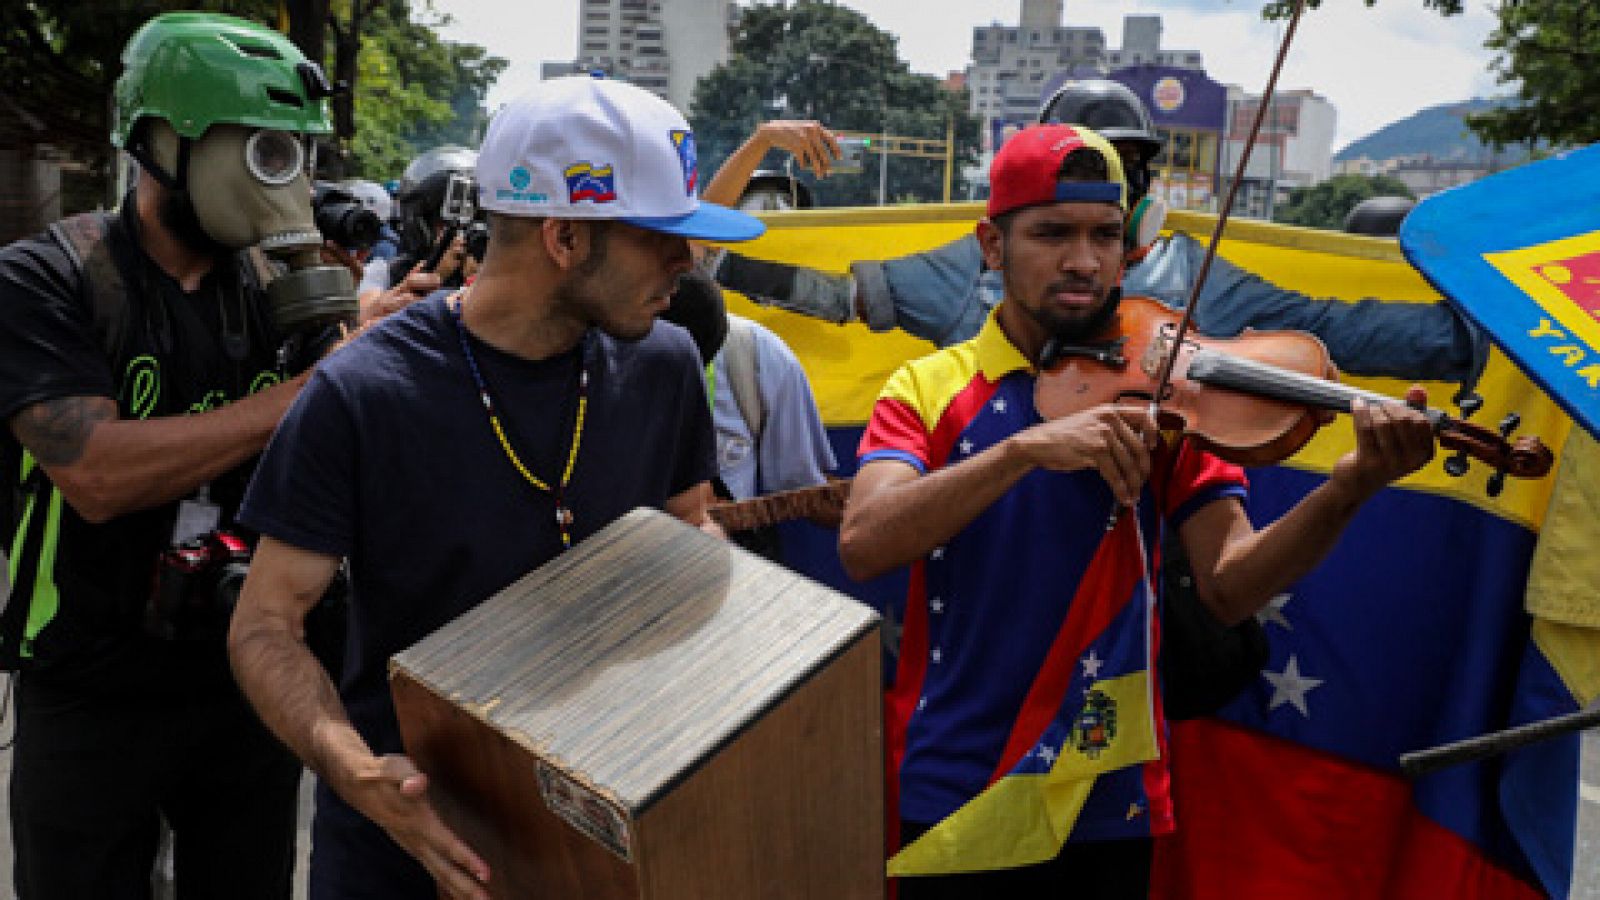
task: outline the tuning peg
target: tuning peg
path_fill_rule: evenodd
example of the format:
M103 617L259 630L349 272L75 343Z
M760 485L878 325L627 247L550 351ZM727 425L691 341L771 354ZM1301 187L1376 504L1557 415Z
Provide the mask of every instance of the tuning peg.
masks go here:
M1463 418L1469 418L1483 407L1484 401L1481 395L1474 392L1469 392L1457 397L1456 402Z
M1459 451L1443 460L1443 470L1452 477L1463 477L1470 469L1470 460L1465 451Z
M1515 412L1509 412L1501 421L1497 427L1503 438L1509 438L1514 431L1520 426L1521 418L1519 414Z
M1486 487L1487 494L1491 497L1498 497L1505 487L1506 473L1504 470L1498 470L1489 478Z

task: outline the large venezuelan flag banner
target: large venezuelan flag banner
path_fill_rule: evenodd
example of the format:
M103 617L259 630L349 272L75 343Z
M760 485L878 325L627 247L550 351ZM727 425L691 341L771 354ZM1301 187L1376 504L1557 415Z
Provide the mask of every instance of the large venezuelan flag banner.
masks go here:
M1178 832L1158 844L1155 898L1565 898L1573 862L1579 739L1574 735L1409 782L1398 773L1397 757L1406 752L1574 710L1600 695L1600 453L1579 430L1562 456L1559 475L1532 482L1509 481L1500 497L1487 496L1485 466L1453 479L1442 469L1443 451L1431 465L1381 494L1362 511L1328 561L1262 611L1272 657L1257 683L1215 718L1180 723L1169 736ZM1319 297L1439 303L1392 242L1250 222L1230 225L1222 255L1271 281ZM932 348L901 333L872 334L860 325L838 326L752 305L735 296L729 306L772 327L791 344L808 373L845 472L853 471L856 443L880 386L902 361ZM885 259L934 246L968 233L981 208L970 205L771 214L768 234L740 252L839 273L854 259ZM1348 419L1340 419L1286 464L1251 471L1250 515L1260 524L1275 518L1323 480L1337 458L1354 445ZM1572 421L1498 352L1479 387L1487 403L1474 420L1492 424L1512 410L1553 449L1567 446ZM879 606L897 621L903 577L852 585L838 568L832 533L803 524L785 534L786 552L807 572ZM1211 218L1175 213L1169 224L1205 240ZM1017 801L1018 820L1060 824L1032 798ZM1397 380L1349 379L1360 386L1396 396L1407 386ZM1431 405L1447 409L1454 385L1428 383Z

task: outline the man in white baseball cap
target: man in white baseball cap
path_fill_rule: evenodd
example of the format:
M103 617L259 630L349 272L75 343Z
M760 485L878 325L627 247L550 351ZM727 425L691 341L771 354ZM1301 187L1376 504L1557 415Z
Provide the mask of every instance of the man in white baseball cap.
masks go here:
M681 115L655 96L623 83L572 77L543 83L497 113L478 155L477 176L492 232L478 280L460 294L437 293L388 317L321 363L268 446L239 518L263 536L231 625L230 652L237 678L264 721L320 775L310 881L312 898L488 897L489 866L434 815L426 778L404 754L386 682L387 659L634 507L650 505L701 525L717 460L698 356L686 331L654 320L692 260L687 238L733 241L757 237L763 226L746 215L697 201L693 135ZM301 624L333 579L346 558L352 585L348 642L339 692L305 647Z

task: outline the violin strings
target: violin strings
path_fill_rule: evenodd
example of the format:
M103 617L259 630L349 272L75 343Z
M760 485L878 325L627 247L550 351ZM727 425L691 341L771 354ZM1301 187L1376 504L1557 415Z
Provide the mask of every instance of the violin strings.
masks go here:
M1190 364L1188 378L1201 383L1232 388L1277 399L1346 412L1350 410L1351 400L1358 397L1370 403L1378 404L1397 402L1389 397L1246 358L1206 350L1196 353Z

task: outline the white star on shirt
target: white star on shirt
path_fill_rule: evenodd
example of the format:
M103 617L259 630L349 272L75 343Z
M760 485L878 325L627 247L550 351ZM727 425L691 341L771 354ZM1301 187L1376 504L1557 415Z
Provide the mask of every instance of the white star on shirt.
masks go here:
M1003 397L994 399L992 406L995 412L1003 414L1006 410L1006 403Z
M1282 593L1272 597L1268 604L1255 613L1255 618L1263 627L1270 624L1276 624L1289 631L1294 630L1283 611L1293 597L1287 593Z
M1041 744L1036 747L1035 752L1044 762L1047 767L1052 766L1058 754L1054 748L1046 744Z
M930 559L935 561L942 560L945 554L945 549L942 545L933 549L930 554Z
M970 439L964 439L959 446L959 449L962 455L971 455L973 451L974 445Z
M935 597L930 601L930 609L932 613L937 614L942 613L944 606L942 599L943 598Z
M940 664L942 660L942 648L934 647L930 655L932 664Z
M919 711L925 709L927 702L926 696L919 698L917 708Z
M1263 671L1262 675L1272 684L1274 691L1269 703L1269 711L1285 704L1292 704L1302 716L1309 719L1309 712L1306 700L1306 694L1323 683L1323 679L1311 678L1302 675L1299 669L1297 656L1291 654L1282 673Z
M1098 677L1098 674L1104 662L1098 658L1095 651L1091 650L1089 654L1080 661L1083 667L1085 679L1094 679Z

